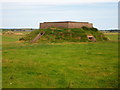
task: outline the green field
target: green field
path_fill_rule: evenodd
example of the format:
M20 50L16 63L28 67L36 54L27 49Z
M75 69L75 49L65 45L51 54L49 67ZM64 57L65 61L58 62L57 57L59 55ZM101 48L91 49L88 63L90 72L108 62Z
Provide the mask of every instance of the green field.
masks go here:
M9 35L4 35L2 36L3 40L2 62L3 64L2 68L3 84L3 88L117 88L118 86L118 38L117 34L112 35L108 33L107 37L109 37L110 41L100 42L93 42L77 43L79 42L73 43L51 43L45 44L41 43L37 44L31 44L23 42L18 41L21 36Z
M117 41L118 39L118 33L105 33L105 34L110 40Z

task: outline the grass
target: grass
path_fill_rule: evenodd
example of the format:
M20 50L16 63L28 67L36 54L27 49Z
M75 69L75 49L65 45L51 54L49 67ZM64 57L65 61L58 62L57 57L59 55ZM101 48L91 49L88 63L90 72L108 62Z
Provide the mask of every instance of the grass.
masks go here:
M99 42L93 43L89 42L85 43L63 44L41 44L43 43L35 44L30 44L22 42L18 42L19 37L17 36L3 36L3 54L2 52L3 60L3 88L114 88L118 87L118 42L115 40L103 42ZM111 37L107 36L112 39L113 39L114 35Z
M105 34L110 40L117 41L118 39L118 33L105 33Z
M45 43L49 42L52 43L71 42L91 42L91 40L88 40L87 35L91 35L94 36L97 41L105 41L109 40L104 36L104 34L99 31L95 28L91 28L83 27L81 28L74 28L70 29L62 28L63 29L59 28L53 28L55 29L51 28L45 29L35 30L25 36L21 38L20 39L20 40L29 41L33 40L40 32L45 32L44 36L41 36L43 37L36 42L43 42L41 43L45 42L43 43L47 42Z
M0 29L0 90L2 87L2 38L1 33L2 31Z

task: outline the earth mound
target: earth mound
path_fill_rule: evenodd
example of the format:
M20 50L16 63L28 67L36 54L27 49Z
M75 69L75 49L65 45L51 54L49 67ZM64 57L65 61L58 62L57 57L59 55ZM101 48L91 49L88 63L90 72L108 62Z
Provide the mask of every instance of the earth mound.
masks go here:
M99 29L95 28L91 28L84 27L80 28L74 28L70 29L66 28L62 29L64 28L51 28L45 29L35 30L28 34L24 37L20 38L20 40L29 41L30 43L32 39L33 41L35 37L36 38L37 35L41 33L41 35L44 31L44 35L37 40L37 42L93 42L100 41L104 41L108 40L108 38L104 36L105 35L101 32L97 30Z

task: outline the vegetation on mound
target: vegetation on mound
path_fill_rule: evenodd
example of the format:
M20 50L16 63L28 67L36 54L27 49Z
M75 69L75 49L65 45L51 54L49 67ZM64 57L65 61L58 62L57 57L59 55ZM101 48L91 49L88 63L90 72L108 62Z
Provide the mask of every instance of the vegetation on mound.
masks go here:
M65 29L61 28L63 29L59 28L51 28L45 29L35 30L28 34L24 37L20 38L20 40L30 41L34 39L37 35L38 34L41 32L41 33L44 32L46 33L37 41L40 42L65 42L63 41L72 42L90 42L92 41L88 39L87 36L87 35L91 35L95 37L96 41L104 41L108 40L108 38L104 36L105 35L101 32L97 30L99 29L93 28L81 27L83 28L70 28L72 29L64 28Z

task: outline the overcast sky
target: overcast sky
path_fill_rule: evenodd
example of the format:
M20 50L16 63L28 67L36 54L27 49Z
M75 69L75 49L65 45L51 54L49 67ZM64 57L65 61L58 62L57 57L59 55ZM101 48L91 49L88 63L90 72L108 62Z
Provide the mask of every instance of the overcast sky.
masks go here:
M118 28L120 31L120 2L119 0L118 7Z
M2 26L0 26L0 27L9 28L39 28L39 23L43 22L52 21L72 21L85 22L89 22L94 24L94 28L95 27L99 29L111 29L118 28L118 0L79 0L38 0L40 1L34 0L29 0L29 3L27 0L23 2L23 0L18 0L18 2L13 0L9 1L9 3L8 4L8 0L4 0L3 2L2 0L0 1L5 3L1 3L0 13L0 19L2 19Z

